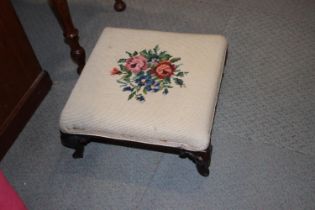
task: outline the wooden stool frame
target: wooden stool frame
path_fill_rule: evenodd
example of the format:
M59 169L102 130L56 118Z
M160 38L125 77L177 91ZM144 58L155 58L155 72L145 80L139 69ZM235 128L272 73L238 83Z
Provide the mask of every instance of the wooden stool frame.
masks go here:
M144 149L175 154L178 154L180 158L188 158L194 162L199 173L203 176L209 176L209 168L211 160L212 149L211 140L209 146L206 150L202 151L192 151L186 150L179 148L175 148L171 147L154 145L135 142L133 142L126 140L115 140L102 137L98 137L94 136L84 135L66 134L61 132L61 141L64 146L74 149L75 151L72 156L76 159L83 158L84 149L87 144L91 142L106 143L111 143L109 144L131 147Z

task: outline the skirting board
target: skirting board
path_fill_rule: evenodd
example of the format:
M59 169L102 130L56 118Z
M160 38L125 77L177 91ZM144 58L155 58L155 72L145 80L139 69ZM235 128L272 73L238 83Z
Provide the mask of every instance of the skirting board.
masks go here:
M52 82L49 75L46 71L41 71L37 77L21 99L17 104L11 113L7 118L0 128L0 160L2 159L13 143L39 105L49 91L52 85Z

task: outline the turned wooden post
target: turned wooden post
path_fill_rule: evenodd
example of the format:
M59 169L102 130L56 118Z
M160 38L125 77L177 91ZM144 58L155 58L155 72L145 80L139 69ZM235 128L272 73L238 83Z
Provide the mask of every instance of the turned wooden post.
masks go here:
M79 41L79 34L78 30L74 27L71 17L68 5L67 0L49 0L50 5L62 28L66 43L70 46L71 50L71 56L72 58L78 66L77 72L80 74L85 64L85 53L84 49L80 46Z
M80 46L79 41L79 31L74 27L69 9L68 5L67 0L49 0L49 3L62 28L66 43L70 46L71 50L71 56L73 60L77 63L78 67L77 71L79 75L80 74L85 64L85 53L84 49ZM117 11L124 11L126 8L126 4L122 1L124 0L115 0L114 9Z

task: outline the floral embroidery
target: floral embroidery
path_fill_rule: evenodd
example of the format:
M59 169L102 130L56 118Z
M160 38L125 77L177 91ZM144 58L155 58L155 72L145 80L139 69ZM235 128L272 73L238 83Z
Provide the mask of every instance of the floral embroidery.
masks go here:
M123 91L130 92L128 99L129 100L133 98L141 102L145 101L145 95L149 92L154 93L158 92L162 92L163 95L167 95L169 93L169 89L176 85L180 87L186 87L182 78L189 73L187 72L183 72L178 68L183 64L175 64L182 59L181 58L172 56L165 51L160 51L158 44L153 49L147 50L145 49L139 52L136 51L132 53L126 52L129 58L122 58L118 60L118 67L114 67L111 72L111 75L118 75L121 77L117 81L120 85Z

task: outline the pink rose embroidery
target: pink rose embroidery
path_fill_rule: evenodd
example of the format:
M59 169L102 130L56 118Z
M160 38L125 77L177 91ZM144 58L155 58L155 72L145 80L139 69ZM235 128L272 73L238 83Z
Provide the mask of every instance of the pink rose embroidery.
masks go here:
M140 55L139 56L131 57L126 60L126 68L130 71L137 74L138 73L142 71L147 69L147 59L144 57Z

